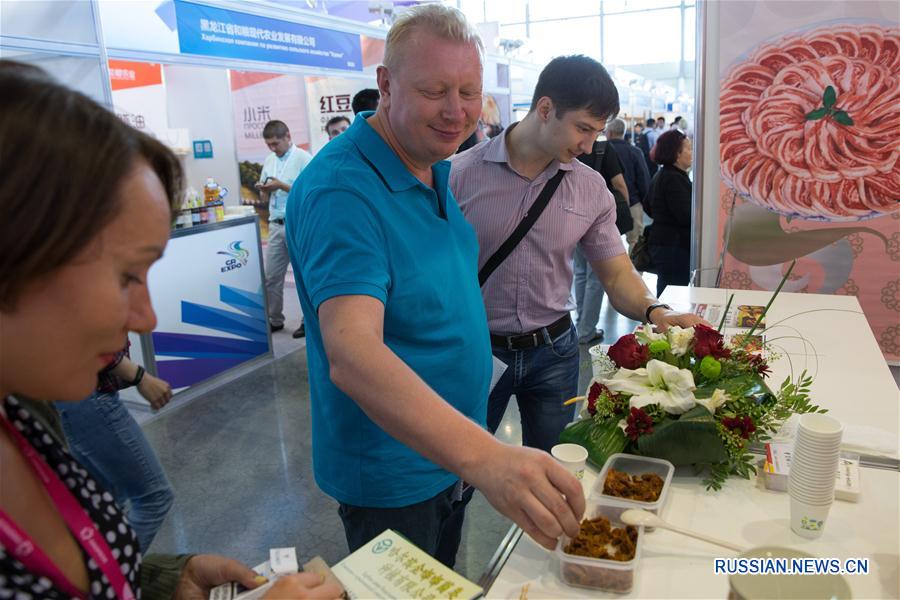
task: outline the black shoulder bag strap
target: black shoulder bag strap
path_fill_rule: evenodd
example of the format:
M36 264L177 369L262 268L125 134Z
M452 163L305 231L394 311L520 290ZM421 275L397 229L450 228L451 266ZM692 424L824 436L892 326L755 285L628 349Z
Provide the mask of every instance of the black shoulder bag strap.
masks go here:
M592 155L592 163L591 167L596 171L602 175L602 163L606 148L606 142L603 143L599 142L595 142L593 146Z
M524 218L498 249L487 261L478 273L480 287L484 284L493 272L508 256L529 231L545 209L567 171L559 170L545 185L540 194L528 210Z

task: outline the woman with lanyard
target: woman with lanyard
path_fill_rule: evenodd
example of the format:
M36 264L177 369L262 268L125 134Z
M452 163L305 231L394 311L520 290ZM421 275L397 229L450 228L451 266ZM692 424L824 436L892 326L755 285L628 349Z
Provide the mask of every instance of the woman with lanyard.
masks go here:
M150 332L156 324L146 284L147 272L166 246L173 210L180 200L182 173L177 158L157 141L128 127L111 113L84 96L54 83L38 68L0 60L0 160L5 174L0 179L0 332L0 598L206 598L211 587L234 580L252 589L261 584L253 571L234 560L215 555L151 556L142 561L136 538L113 499L66 450L57 435L48 401L84 399L97 384L97 373L125 343L127 331ZM265 598L334 598L341 592L312 573L278 579Z

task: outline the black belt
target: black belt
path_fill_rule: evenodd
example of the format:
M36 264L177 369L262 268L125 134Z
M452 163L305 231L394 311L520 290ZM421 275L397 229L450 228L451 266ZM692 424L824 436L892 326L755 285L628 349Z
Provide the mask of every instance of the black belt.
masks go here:
M490 338L492 346L497 346L510 351L532 349L548 343L543 333L546 329L547 337L551 340L570 329L572 324L570 315L567 314L562 317L548 326L529 332L517 335L505 336L490 334Z
M277 218L275 219L271 219L271 222L281 225L284 225L285 221L283 218Z

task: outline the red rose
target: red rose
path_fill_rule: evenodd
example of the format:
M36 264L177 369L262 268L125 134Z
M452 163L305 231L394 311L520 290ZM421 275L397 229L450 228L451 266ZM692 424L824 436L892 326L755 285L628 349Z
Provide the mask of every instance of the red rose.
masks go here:
M646 412L639 408L632 407L626 421L625 433L632 441L636 441L642 435L653 433L653 423L652 419Z
M752 434L756 431L756 428L751 417L748 416L731 418L727 417L722 419L722 423L725 428L745 439L749 439Z
M620 338L615 344L611 346L608 352L608 356L621 368L636 369L646 366L650 356L649 347L645 345L640 344L634 334L628 334Z
M589 389L587 400L588 402L587 408L590 415L596 415L596 401L606 387L594 381Z
M724 346L724 339L722 334L716 330L708 326L701 324L694 325L694 346L693 351L695 356L699 359L711 354L715 359L729 358L732 352Z

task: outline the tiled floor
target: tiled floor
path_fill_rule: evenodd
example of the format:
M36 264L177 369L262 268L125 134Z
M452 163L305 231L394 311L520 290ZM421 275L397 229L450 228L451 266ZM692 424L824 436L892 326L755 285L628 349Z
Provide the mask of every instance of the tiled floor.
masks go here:
M305 343L292 340L282 346L281 358L194 400L173 407L146 421L143 427L167 471L176 493L176 504L150 549L161 552L218 552L254 565L268 557L269 547L295 546L302 560L319 554L331 565L348 554L336 503L317 488L312 474L309 417L309 395L305 352L290 351L290 345L300 350ZM477 494L469 507L457 566L458 571L477 582L511 524ZM604 306L599 326L606 330L607 339L614 339L630 330L635 324ZM519 444L522 438L518 412L513 401L497 434L502 440ZM586 348L582 346L582 388L590 378L590 365Z

